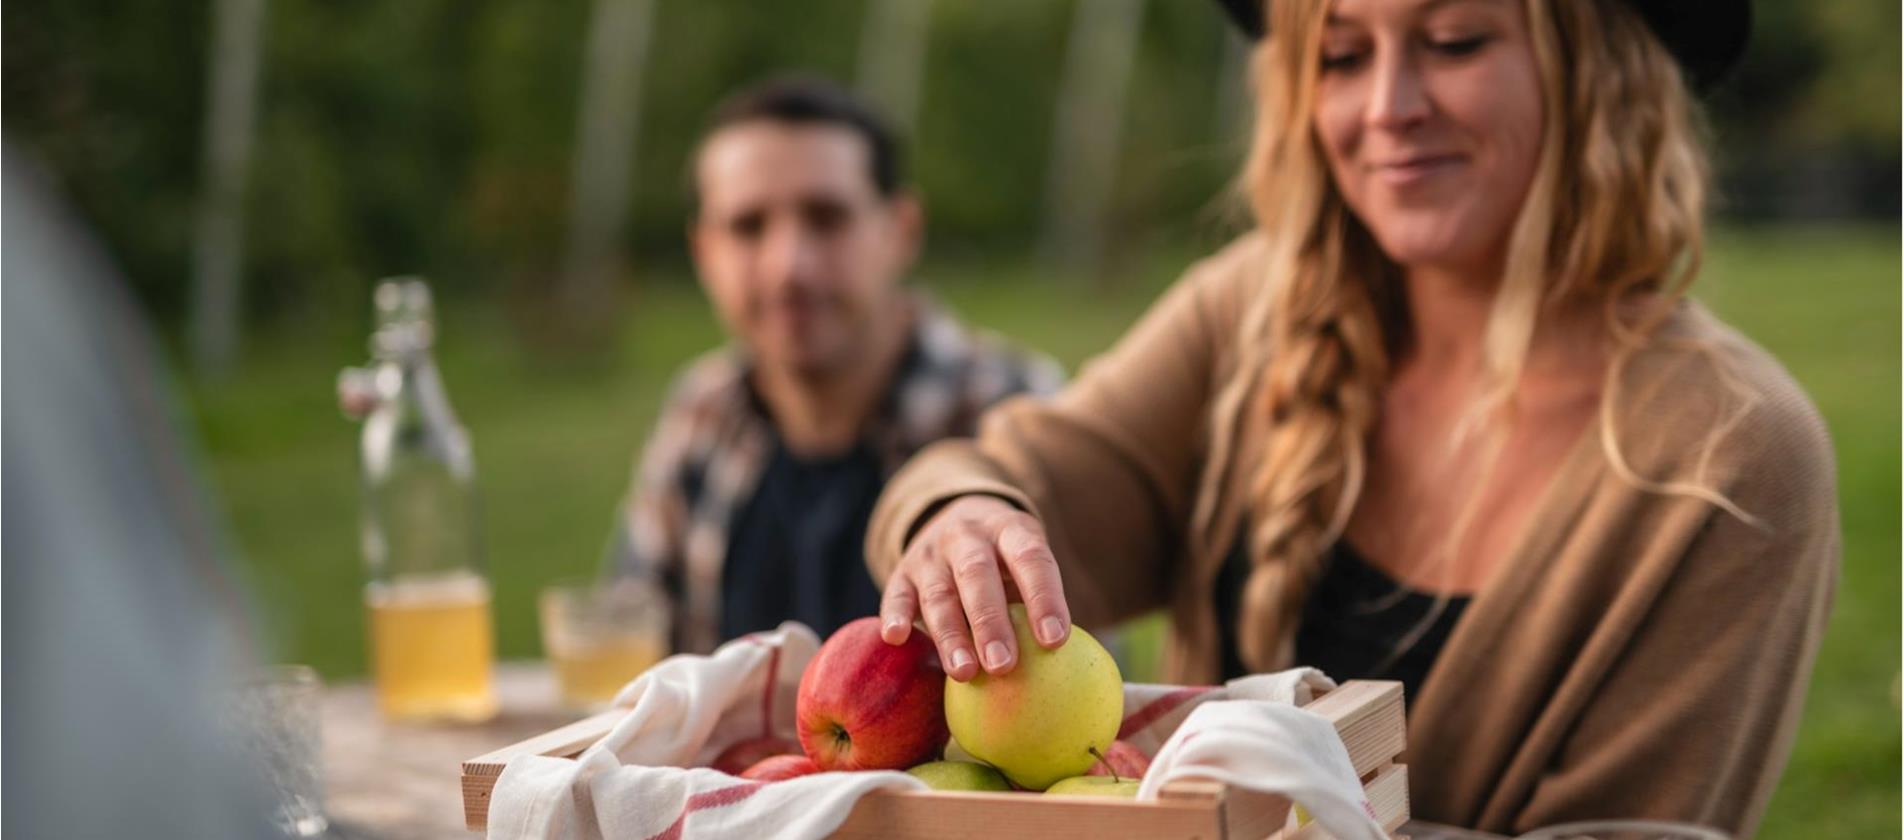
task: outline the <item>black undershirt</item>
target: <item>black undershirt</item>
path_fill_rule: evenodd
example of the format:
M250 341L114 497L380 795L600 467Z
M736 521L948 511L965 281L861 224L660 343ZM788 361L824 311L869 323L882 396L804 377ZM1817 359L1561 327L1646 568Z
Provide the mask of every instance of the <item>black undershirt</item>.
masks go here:
M1416 698L1435 660L1471 600L1471 596L1450 596L1420 638L1396 659L1393 655L1407 636L1433 611L1437 598L1431 594L1408 589L1362 557L1346 541L1335 544L1323 575L1304 607L1294 644L1297 664L1316 667L1335 680L1378 679L1402 681L1408 699ZM1216 593L1218 622L1221 636L1223 680L1250 673L1240 659L1237 638L1241 594L1251 567L1245 539L1239 537L1221 569Z
M811 627L823 640L850 620L876 614L881 596L864 563L863 542L869 518L884 483L881 462L863 442L844 456L829 458L799 458L778 441L755 492L731 527L727 555L722 571L720 627L723 640L776 628L782 621L797 620Z

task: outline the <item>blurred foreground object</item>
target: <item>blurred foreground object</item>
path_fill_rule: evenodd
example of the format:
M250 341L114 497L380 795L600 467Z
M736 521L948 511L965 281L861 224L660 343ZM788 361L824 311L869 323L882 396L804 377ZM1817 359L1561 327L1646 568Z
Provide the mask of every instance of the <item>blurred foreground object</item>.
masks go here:
M497 712L492 685L493 643L490 587L482 566L474 462L468 436L451 408L431 354L434 328L430 290L420 278L396 278L380 283L375 292L377 328L370 342L375 361L368 369L347 369L339 377L339 392L346 414L365 417L361 443L362 487L362 549L370 578L365 593L374 676L383 713L394 719L481 721Z
M242 838L271 836L262 793L216 713L215 694L243 659L244 610L237 590L218 561L222 551L167 415L155 347L98 249L55 203L36 170L7 148L4 153L4 457L4 701L5 835L16 837Z

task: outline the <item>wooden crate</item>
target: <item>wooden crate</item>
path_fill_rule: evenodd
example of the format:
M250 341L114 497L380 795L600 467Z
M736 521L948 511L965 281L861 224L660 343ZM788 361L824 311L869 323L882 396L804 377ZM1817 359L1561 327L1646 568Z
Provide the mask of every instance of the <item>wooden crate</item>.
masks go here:
M1290 804L1285 798L1203 782L1181 781L1165 788L1156 802L1041 796L1032 794L922 791L877 791L862 798L833 837L848 840L899 838L906 840L948 840L977 837L1046 840L1100 840L1107 837L1201 838L1205 840L1318 840L1329 836L1312 823L1296 831L1284 831ZM1407 767L1393 761L1405 747L1405 718L1399 682L1349 681L1305 706L1336 726L1378 819L1390 834L1409 818ZM461 776L466 822L471 831L485 830L490 794L505 765L519 754L574 758L608 733L627 711L612 710L463 762Z

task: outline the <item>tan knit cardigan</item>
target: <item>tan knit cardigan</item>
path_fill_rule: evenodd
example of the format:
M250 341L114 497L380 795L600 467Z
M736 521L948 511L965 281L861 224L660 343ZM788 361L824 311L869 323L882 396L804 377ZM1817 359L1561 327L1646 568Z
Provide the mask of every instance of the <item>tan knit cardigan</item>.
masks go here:
M1642 490L1615 474L1605 456L1598 419L1581 436L1507 558L1467 608L1417 697L1407 697L1414 813L1424 819L1504 833L1594 816L1670 818L1751 834L1786 760L1837 576L1841 549L1832 452L1819 414L1777 361L1688 301L1632 363L1615 394L1619 446L1638 475L1650 480L1694 480L1717 490L1758 521L1747 522L1697 498ZM953 496L976 493L1002 495L1045 523L1076 623L1108 625L1161 606L1169 609L1169 680L1205 684L1219 676L1218 628L1212 615L1218 571L1240 524L1259 428L1240 428L1232 440L1211 441L1209 415L1214 396L1233 368L1241 315L1263 287L1260 236L1248 236L1190 269L1122 340L1055 400L1009 402L989 414L977 439L946 441L922 452L888 484L868 529L867 562L882 583L924 516ZM1209 470L1219 470L1210 493L1199 492Z

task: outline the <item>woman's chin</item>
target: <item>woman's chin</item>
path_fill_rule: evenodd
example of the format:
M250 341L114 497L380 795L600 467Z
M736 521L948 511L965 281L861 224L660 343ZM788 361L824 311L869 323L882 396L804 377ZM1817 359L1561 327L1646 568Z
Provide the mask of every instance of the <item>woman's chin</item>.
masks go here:
M1488 249L1485 244L1449 231L1406 231L1392 233L1379 237L1382 249L1389 259L1402 266L1421 267L1460 268L1483 263Z

